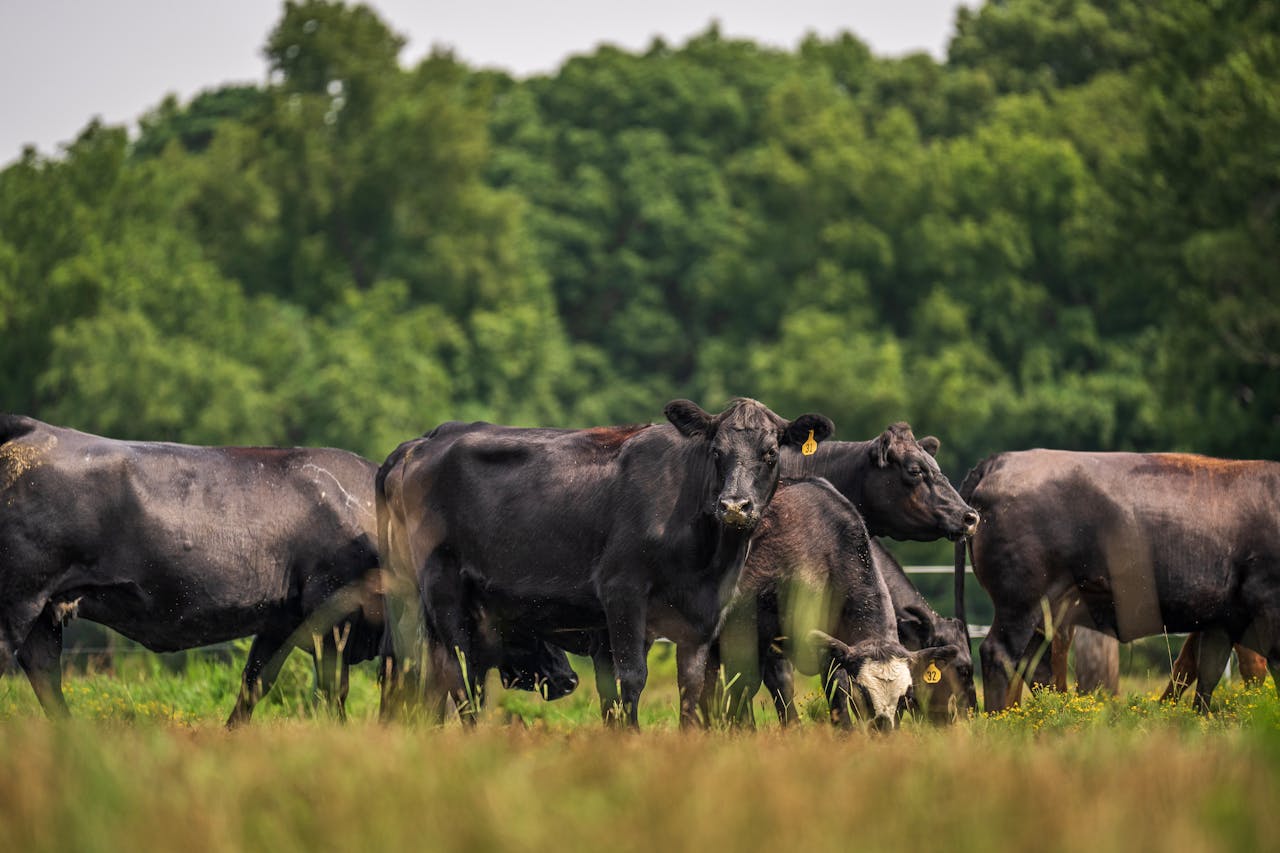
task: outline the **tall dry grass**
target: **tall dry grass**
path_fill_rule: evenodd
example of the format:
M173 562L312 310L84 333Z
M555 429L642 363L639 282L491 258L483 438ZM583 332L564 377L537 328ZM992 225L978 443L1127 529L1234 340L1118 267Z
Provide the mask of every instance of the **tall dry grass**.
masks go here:
M1272 726L1200 731L1099 727L1070 734L1030 735L983 723L939 731L911 728L892 737L844 736L819 726L745 734L613 733L594 728L566 731L485 723L472 733L453 728L274 722L231 733L211 727L86 722L54 725L32 717L0 723L0 850L47 851L183 850L188 852L245 850L724 850L1257 850L1272 846L1280 828L1280 739Z

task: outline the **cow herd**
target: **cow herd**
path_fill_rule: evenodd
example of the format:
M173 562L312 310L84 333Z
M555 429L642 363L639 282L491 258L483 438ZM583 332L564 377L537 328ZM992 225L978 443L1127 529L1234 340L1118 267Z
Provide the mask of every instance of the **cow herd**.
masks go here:
M835 441L832 421L817 413L786 420L755 400L739 398L715 415L684 399L667 404L665 423L569 430L449 422L397 447L381 466L341 450L193 446L108 439L0 413L0 673L19 665L48 715L65 715L60 666L63 625L76 615L107 626L155 651L171 651L253 636L229 725L245 722L294 647L315 655L318 689L342 715L350 664L379 657L384 719L411 712L475 720L490 669L510 688L534 690L553 701L579 686L566 653L591 656L602 717L611 724L636 727L650 646L661 637L675 644L681 725L750 724L753 699L763 683L783 724L795 720L793 671L820 676L833 724L893 729L907 708L943 722L978 706L962 596L967 542L977 578L995 601L995 619L981 649L986 709L1015 703L1029 666L1063 626L1083 625L1126 640L1164 631L1195 631L1180 686L1198 677L1197 704L1205 709L1233 643L1261 652L1274 671L1280 660L1280 463L1227 461L1177 454L1005 453L981 461L957 493L934 461L940 443L898 423L867 441ZM956 541L957 618L937 614L875 537ZM1061 683L1065 654L1053 656Z

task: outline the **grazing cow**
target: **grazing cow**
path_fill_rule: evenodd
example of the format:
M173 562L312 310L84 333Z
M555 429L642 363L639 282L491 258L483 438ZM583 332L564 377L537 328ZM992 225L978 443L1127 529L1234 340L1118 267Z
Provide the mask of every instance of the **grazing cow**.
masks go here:
M960 493L985 519L973 539L974 572L996 605L992 629L981 647L986 710L999 710L1018 700L1028 644L1042 619L1042 600L1054 610L1056 624L1082 623L1126 641L1159 633L1216 629L1226 640L1264 651L1273 674L1280 663L1280 518L1274 510L1280 490L1280 462L1232 461L1185 454L1090 453L1035 450L993 455L982 462L967 476ZM1206 708L1214 684L1201 681L1197 691L1198 706ZM957 571L963 570L963 551L957 547Z
M320 653L316 677L336 713L343 714L348 664L375 657L382 642L373 488L374 463L340 450L216 447L111 440L13 415L0 415L0 673L16 657L47 714L66 714L60 672L63 622L76 615L112 628L155 651L173 651L254 635L230 725L249 720L257 700L270 688L290 648ZM557 659L548 653L512 662L506 677L528 681L544 669L558 678Z
M871 543L871 556L876 569L886 584L893 604L898 638L904 647L912 651L934 648L954 647L958 653L951 665L943 669L938 680L925 686L916 685L915 701L930 721L939 723L948 722L977 706L973 667L967 626L963 620L938 614L910 580L901 565L883 545L873 539Z
M784 724L795 719L789 661L805 675L822 674L832 720L838 725L850 726L855 716L882 730L893 728L926 670L939 674L961 651L953 645L910 652L900 643L890 591L873 561L866 526L852 505L824 479L784 481L756 531L750 556L738 582L738 591L729 608L719 646L726 676L724 704L731 718L749 720L751 699L764 679Z
M638 726L638 701L647 677L645 649L652 636L664 635L677 643L682 725L695 724L709 644L744 562L752 531L777 489L779 448L824 440L834 428L825 416L808 414L788 422L755 400L735 399L724 412L713 416L687 400L671 401L664 411L671 424L582 430L522 429L479 423L448 423L394 451L379 471L376 485L380 538L391 575L402 592L416 587L417 602L402 594L388 597L396 625L404 624L401 609L421 609L439 710L446 692L462 707L479 689L470 667L476 630L467 614L476 599L514 634L549 637L560 631L589 635L605 630L610 651L596 668L604 704L619 707L629 726ZM405 635L397 631L396 654L405 650Z

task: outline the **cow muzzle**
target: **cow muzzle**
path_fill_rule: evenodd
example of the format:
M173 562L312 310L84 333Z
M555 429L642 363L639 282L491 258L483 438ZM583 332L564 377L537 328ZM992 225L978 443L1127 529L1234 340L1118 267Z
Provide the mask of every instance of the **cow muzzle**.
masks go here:
M719 522L726 526L743 529L748 529L754 526L759 519L759 515L750 499L721 499L718 503L716 515Z

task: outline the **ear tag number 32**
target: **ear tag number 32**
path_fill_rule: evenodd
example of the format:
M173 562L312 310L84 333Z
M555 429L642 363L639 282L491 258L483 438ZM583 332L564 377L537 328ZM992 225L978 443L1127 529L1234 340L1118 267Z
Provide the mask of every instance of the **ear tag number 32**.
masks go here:
M935 684L939 682L941 678L941 672L935 663L930 663L930 664L923 674L923 680L929 684Z
M801 448L803 455L808 456L813 455L816 451L817 447L817 443L814 438L814 430L809 430L807 439L803 444Z

